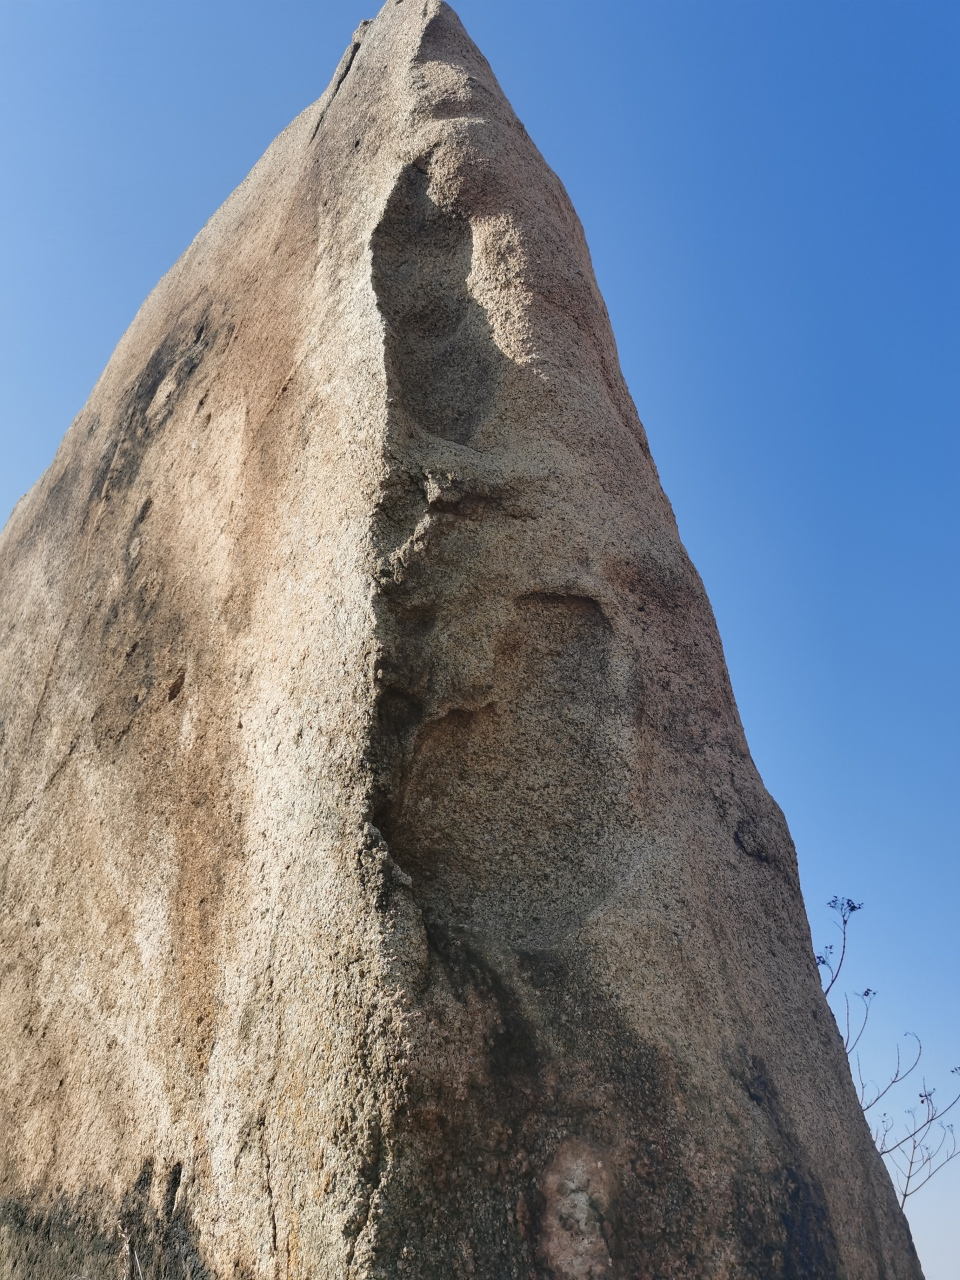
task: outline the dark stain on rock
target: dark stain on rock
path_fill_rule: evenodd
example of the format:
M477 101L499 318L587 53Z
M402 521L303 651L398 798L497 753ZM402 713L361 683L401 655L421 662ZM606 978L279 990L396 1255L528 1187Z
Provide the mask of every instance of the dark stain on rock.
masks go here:
M424 1280L462 1274L495 1280L568 1277L552 1265L565 1252L555 1246L569 1235L582 1245L572 1220L582 1210L588 1246L575 1256L603 1257L604 1274L620 1280L657 1275L671 1277L679 1240L687 1252L697 1252L697 1237L713 1208L699 1203L684 1167L676 1072L659 1051L631 1036L608 1001L586 989L576 972L554 955L511 956L487 954L483 941L463 931L428 925L432 978L422 1007L432 1030L411 1073L402 1124L392 1135L378 1228L378 1256L370 1275L394 1276L409 1266ZM423 1189L416 1221L390 1207L404 1204L409 1186Z
M168 1175L164 1200L164 1217L167 1222L171 1221L174 1215L177 1197L181 1185L183 1170L182 1164L178 1162L173 1165Z
M722 1259L746 1280L841 1280L844 1275L822 1187L779 1106L774 1088L757 1062L744 1079L744 1106L762 1108L766 1122L764 1173L751 1158L737 1181L732 1204L708 1193L710 1157L683 1142L699 1102L678 1062L631 1030L608 997L589 985L559 953L489 954L484 941L459 929L427 926L432 976L421 1008L431 1032L415 1052L402 1117L385 1142L374 1277L413 1273L427 1280L466 1275L492 1280L558 1280L604 1275L616 1280L674 1279L714 1273ZM416 1220L403 1210L411 1186L419 1188Z
M515 1088L509 1081L518 1074L535 1081L542 1065L535 1029L525 1016L515 991L493 964L488 961L466 932L435 923L425 926L430 951L442 967L457 999L464 1006L473 995L496 1006L497 1018L486 1045L490 1078L498 1088L512 1094Z
M770 1132L771 1146L780 1159L765 1175L755 1169L742 1173L737 1180L735 1194L742 1252L745 1264L744 1276L756 1280L840 1280L843 1275L824 1191L781 1105L778 1093L761 1060L754 1057L740 1079L747 1097L761 1112Z
M149 1160L120 1202L111 1208L102 1189L91 1189L75 1202L62 1197L51 1204L32 1203L29 1199L8 1198L0 1203L0 1251L3 1274L25 1280L95 1280L109 1276L124 1280L169 1280L214 1280L201 1257L185 1195L177 1195L184 1170L178 1163L167 1173L163 1215L156 1213L149 1200L155 1171Z
M188 386L192 385L206 357L215 349L225 345L232 334L232 325L219 320L209 299L199 298L155 348L139 375L122 398L117 416L91 486L89 509L95 513L102 503L131 488L136 481L148 448L168 423Z

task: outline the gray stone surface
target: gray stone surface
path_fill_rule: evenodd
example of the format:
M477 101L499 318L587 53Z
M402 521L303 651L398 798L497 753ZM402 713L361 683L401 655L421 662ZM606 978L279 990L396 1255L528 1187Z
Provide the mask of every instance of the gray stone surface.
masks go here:
M813 959L789 832L748 756L710 606L682 545L627 389L578 218L452 11L435 0L392 0L356 37L325 96L287 129L144 304L43 479L17 508L0 540L0 929L0 1278L241 1278L554 1277L906 1280L921 1277L907 1228L863 1120Z

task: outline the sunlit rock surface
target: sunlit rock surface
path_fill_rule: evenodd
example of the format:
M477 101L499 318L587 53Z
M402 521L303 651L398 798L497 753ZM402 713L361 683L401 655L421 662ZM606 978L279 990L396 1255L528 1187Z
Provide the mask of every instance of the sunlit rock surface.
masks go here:
M714 1278L904 1280L921 1276L907 1229L866 1129L813 959L790 837L747 752L709 602L684 550L630 399L576 214L450 8L433 0L393 0L357 33L325 96L289 127L144 304L40 484L20 503L0 541L0 747L2 751L0 1059L0 1277L6 1280L365 1278Z

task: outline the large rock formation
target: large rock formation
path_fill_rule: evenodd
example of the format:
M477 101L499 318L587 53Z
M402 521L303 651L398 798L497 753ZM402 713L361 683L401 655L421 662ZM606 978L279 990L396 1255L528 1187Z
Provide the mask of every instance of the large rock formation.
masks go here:
M451 10L436 0L393 0L357 34L325 96L289 127L144 304L42 481L17 508L0 542L0 741L2 745L2 982L0 992L0 1276L3 1280L140 1279L331 1280L342 1277L904 1279L921 1276L906 1226L862 1118L813 959L790 837L747 752L710 606L681 544L624 380L577 216Z

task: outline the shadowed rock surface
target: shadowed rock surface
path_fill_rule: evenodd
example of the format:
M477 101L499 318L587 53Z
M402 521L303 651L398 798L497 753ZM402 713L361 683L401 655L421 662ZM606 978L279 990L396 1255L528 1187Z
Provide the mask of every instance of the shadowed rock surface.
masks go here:
M791 839L748 754L709 603L682 546L626 387L577 216L450 8L433 0L393 0L358 32L326 95L289 127L144 304L43 479L18 506L0 540L0 912L0 1279L17 1280L342 1278L920 1280L909 1232L866 1128L814 963Z

